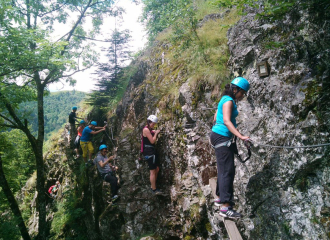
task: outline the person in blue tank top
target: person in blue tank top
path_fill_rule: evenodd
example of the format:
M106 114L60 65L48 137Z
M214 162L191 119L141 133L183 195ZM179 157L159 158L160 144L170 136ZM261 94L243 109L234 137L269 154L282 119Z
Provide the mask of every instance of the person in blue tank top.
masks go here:
M230 145L233 134L242 140L249 140L250 138L241 134L237 129L236 118L238 116L237 103L243 99L249 89L249 83L244 77L236 77L231 83L226 85L220 101L218 105L218 108L214 116L214 124L210 138L211 143L214 147L217 161L218 178L217 179L217 194L219 198L215 200L215 204L221 206L220 211L221 216L233 218L240 218L241 214L237 212L233 209L234 204L233 199L233 185L235 173L234 158L234 152Z

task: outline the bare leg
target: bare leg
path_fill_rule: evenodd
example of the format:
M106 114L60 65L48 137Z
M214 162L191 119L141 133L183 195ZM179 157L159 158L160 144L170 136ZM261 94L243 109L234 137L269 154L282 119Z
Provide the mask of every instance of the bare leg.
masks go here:
M154 191L156 188L156 183L158 170L157 169L159 168L157 168L153 170L150 170L150 179L151 187Z

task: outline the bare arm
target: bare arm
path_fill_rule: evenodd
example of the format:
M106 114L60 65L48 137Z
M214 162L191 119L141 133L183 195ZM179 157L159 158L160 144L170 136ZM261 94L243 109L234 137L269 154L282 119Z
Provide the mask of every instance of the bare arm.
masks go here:
M94 135L99 133L106 130L104 129L106 128L101 128L101 129L97 131L93 131L89 133L92 134Z
M146 137L147 137L151 144L154 144L156 141L158 133L159 135L160 130L156 130L154 136L152 136L149 130L150 129L144 128L143 131L143 136Z
M110 156L106 161L102 162L103 161L98 161L98 165L99 164L101 168L105 167L105 165L109 163L114 157L115 156Z
M233 107L233 102L231 101L229 101L223 104L223 119L224 123L229 130L229 131L242 140L246 140L250 138L248 136L244 136L237 130L233 124L230 119L231 119L231 115Z

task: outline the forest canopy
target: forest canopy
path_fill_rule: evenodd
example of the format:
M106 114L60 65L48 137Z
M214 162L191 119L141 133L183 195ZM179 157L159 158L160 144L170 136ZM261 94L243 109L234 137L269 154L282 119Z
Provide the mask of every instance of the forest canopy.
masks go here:
M44 107L45 115L44 113L45 129L45 140L49 139L52 132L57 131L62 127L64 123L68 122L68 116L73 106L77 106L78 110L77 114L79 115L79 107L84 99L86 94L84 92L74 91L61 91L59 92L53 92L49 95L45 97L44 102ZM20 104L19 109L26 114L29 115L29 123L31 126L33 134L36 134L38 130L37 115L37 102L25 102ZM82 115L78 117L83 117Z

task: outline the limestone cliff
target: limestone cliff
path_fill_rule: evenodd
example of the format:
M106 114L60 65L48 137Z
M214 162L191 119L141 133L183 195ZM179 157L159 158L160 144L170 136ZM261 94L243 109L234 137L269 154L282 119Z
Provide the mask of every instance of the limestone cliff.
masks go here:
M244 164L236 161L235 193L236 208L245 216L236 223L244 239L330 239L330 186L329 147L288 149L264 147L265 144L280 146L303 146L330 142L329 131L329 57L330 32L329 27L329 13L324 9L301 9L289 13L280 20L256 19L256 10L250 9L227 33L230 58L227 64L232 76L241 75L250 81L251 87L247 98L239 103L239 130L254 140L253 154L250 160ZM107 204L109 186L98 178L96 170L92 168L87 171L88 179L76 175L76 196L80 197L79 207L85 211L84 217L78 221L86 228L85 236L89 239L138 239L145 234L161 239L228 239L227 233L217 216L217 210L212 203L213 198L208 180L216 175L216 163L214 153L208 142L208 136L211 130L214 111L220 97L222 82L213 85L206 82L193 82L189 70L183 66L178 66L168 58L172 50L171 43L160 41L145 51L133 64L137 71L132 77L126 92L113 117L109 120L118 143L118 162L121 185L120 194L121 199L116 207ZM141 130L149 114L156 114L161 120L159 127L162 131L157 143L157 149L161 164L158 184L167 195L155 197L151 194L147 164L139 160ZM265 77L259 77L256 64L262 61L268 61L270 74ZM95 112L90 118L103 118ZM64 176L70 183L74 182L70 176ZM240 152L246 153L244 147L239 145ZM109 140L102 140L110 145ZM205 21L213 21L211 17Z

